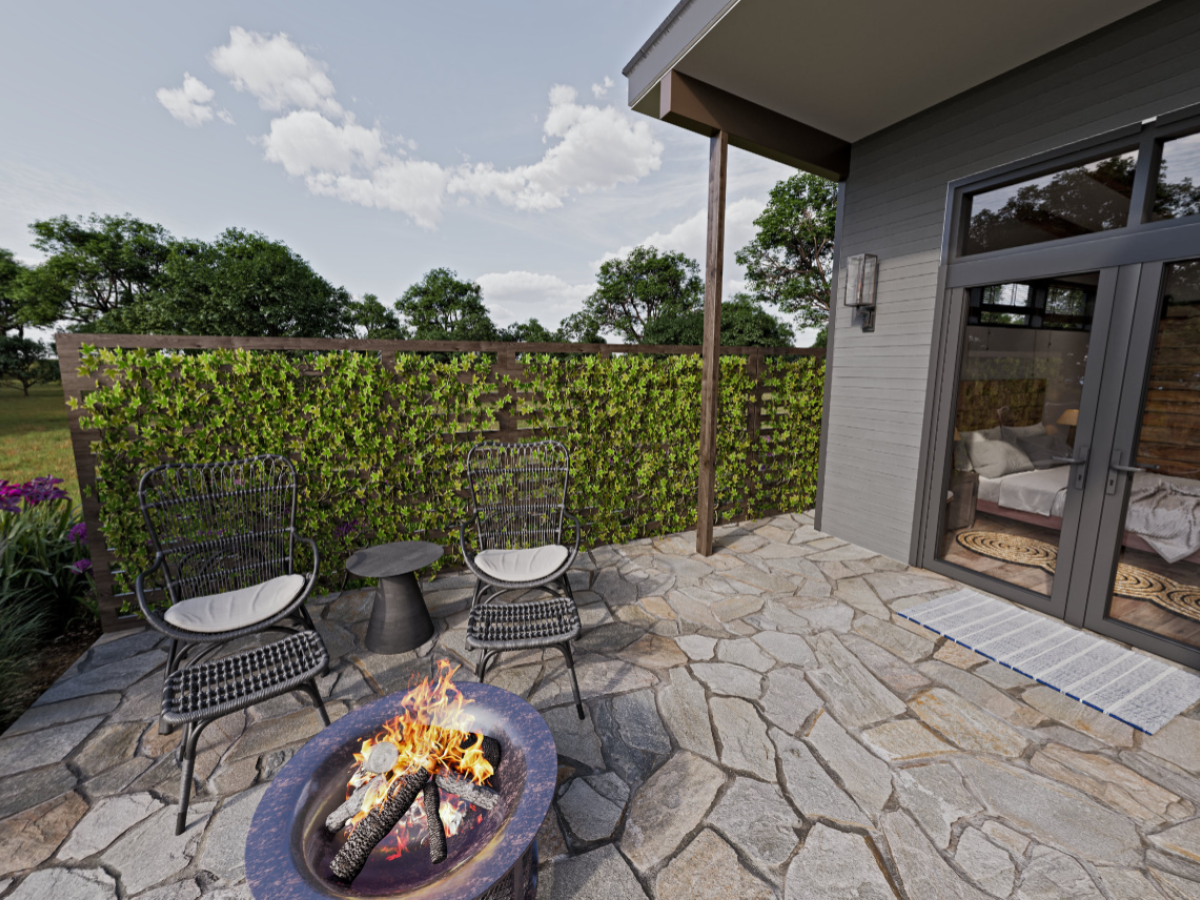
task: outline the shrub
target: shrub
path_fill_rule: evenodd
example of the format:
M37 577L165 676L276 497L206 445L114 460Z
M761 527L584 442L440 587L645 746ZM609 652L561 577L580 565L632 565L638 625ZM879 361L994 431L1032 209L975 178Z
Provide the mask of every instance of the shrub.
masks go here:
M86 528L67 494L59 487L63 479L44 476L18 486L0 480L0 606L8 610L20 607L60 629L78 612L81 601L87 606L90 562L86 545Z

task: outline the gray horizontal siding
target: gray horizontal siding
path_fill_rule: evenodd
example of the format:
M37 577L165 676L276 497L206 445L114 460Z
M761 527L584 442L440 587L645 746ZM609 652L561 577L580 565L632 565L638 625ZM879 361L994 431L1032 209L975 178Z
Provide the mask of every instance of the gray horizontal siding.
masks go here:
M866 252L880 256L876 332L867 335L851 323L852 311L839 304L835 312L836 334L829 366L830 398L823 496L822 529L895 558L907 559L914 544L913 517L924 474L919 467L947 185L954 180L1200 101L1200 1L1164 0L1152 7L854 145L839 243L840 258Z

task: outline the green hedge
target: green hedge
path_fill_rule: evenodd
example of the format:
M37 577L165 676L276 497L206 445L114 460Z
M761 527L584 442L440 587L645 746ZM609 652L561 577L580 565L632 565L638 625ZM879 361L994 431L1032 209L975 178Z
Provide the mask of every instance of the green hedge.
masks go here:
M573 458L569 505L585 522L588 547L681 530L694 526L701 360L694 356L524 356L524 376L495 375L488 355L433 356L342 352L311 354L217 350L186 354L84 347L82 375L103 374L99 388L86 396L82 426L101 432L95 445L98 495L105 535L118 561L117 591L131 590L133 575L150 562L136 494L139 473L161 461L198 462L270 452L289 455L300 473L299 531L318 540L327 584L337 583L344 558L360 546L419 537L443 543L448 551L439 566L459 564L456 523L466 514L465 451L498 426L498 412L516 413L522 430L539 430L567 444ZM762 424L771 430L751 435L747 425L756 387L743 357L723 356L718 447L718 507L733 506L724 516L804 509L811 505L815 490L824 360L808 357L769 357L763 379Z

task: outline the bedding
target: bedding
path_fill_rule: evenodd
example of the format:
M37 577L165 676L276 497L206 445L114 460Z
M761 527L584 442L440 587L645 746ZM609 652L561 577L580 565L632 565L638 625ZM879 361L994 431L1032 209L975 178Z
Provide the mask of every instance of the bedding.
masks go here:
M1019 447L1002 440L978 440L968 444L967 448L973 469L982 477L996 478L1031 470L1034 466L1030 459Z
M1200 482L1185 478L1139 473L1134 475L1126 521L1126 530L1140 536L1168 563L1174 563L1200 551ZM1020 472L999 477L979 477L978 499L1008 509L1051 517L1062 517L1065 507L1066 489L1071 467L1066 464L1051 468Z

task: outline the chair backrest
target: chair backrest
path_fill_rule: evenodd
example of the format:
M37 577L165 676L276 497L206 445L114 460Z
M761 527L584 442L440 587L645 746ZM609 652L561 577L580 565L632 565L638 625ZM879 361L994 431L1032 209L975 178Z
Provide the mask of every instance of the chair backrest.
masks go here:
M473 507L478 516L477 525L479 549L518 549L560 543L570 465L569 453L564 445L556 441L546 441L512 444L488 441L476 445L468 452L467 469Z
M296 470L290 461L280 455L262 455L243 459L202 464L166 464L144 472L139 485L139 500L153 549L165 557L164 585L173 602L249 586L293 571L296 494Z

